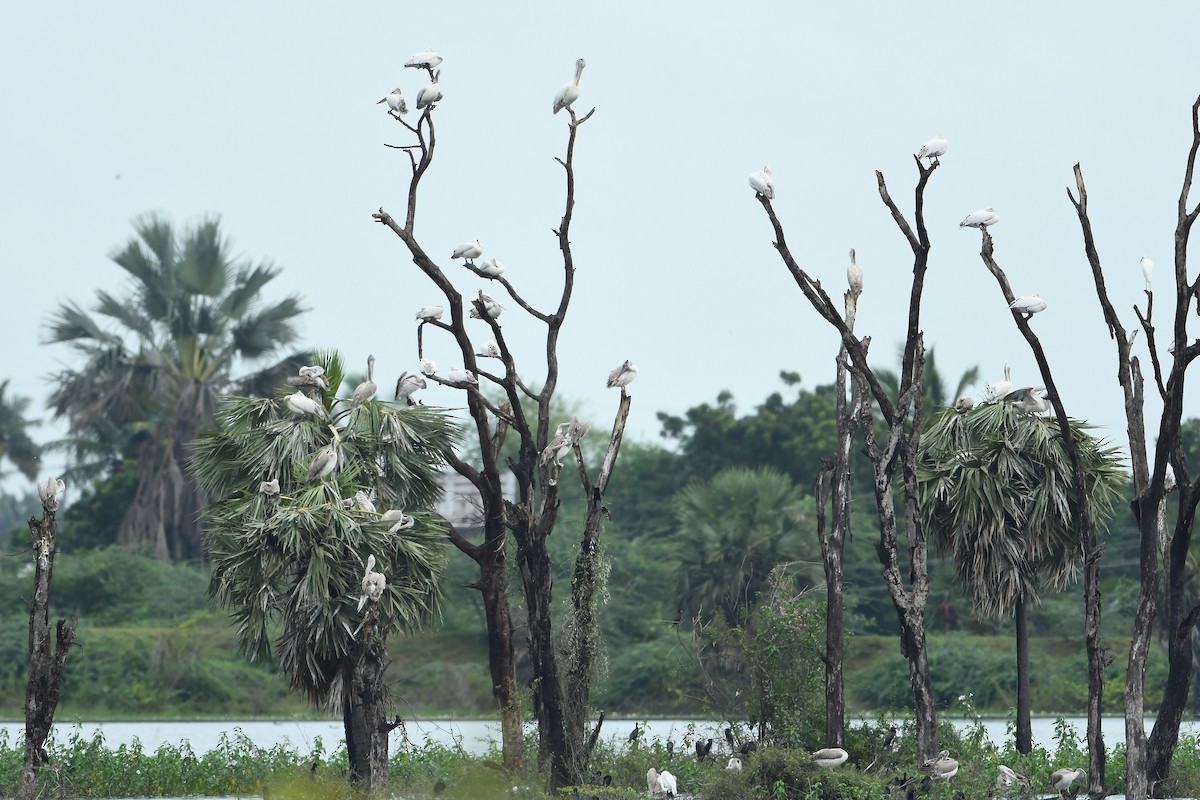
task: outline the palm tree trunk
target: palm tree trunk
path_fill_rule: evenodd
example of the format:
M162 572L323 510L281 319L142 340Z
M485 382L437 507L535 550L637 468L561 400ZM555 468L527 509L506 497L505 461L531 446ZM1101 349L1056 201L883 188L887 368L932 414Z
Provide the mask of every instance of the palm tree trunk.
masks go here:
M1020 595L1016 601L1015 610L1017 675L1016 740L1017 752L1029 755L1032 751L1030 674L1029 663L1029 639L1027 623L1027 609L1024 595Z
M343 718L351 781L371 795L385 791L388 784L389 761L388 757L390 728L386 718L387 686L383 676L386 666L386 649L381 638L375 636L375 623L373 619L364 626L359 641L365 643L358 658L348 663L343 676L346 694L343 706Z
M519 772L525 769L525 759L521 703L518 692L513 641L513 627L508 599L504 549L485 548L480 555L480 580L477 585L482 595L489 652L488 664L492 680L492 688L501 716L501 738L504 768L510 772Z

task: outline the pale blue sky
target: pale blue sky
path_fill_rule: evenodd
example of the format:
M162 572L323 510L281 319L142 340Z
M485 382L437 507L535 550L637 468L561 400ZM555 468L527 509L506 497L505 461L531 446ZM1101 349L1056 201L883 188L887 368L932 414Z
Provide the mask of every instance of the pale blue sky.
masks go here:
M1150 255L1167 276L1193 102L1200 88L1193 47L1200 16L1197 4L1047 3L968 4L691 2L524 3L148 3L7 6L0 39L5 111L0 133L0 253L9 287L4 377L40 407L49 392L45 377L71 361L68 348L40 345L50 310L67 298L86 304L121 276L105 255L130 235L130 219L156 209L181 222L217 212L242 253L283 267L272 291L305 295L304 342L339 349L356 365L374 352L382 386L416 364L413 312L439 300L396 239L369 219L378 206L402 214L408 161L381 144L409 141L375 102L397 84L412 98L425 79L402 62L427 46L443 54L438 157L423 186L417 235L469 295L481 283L447 258L460 241L479 238L529 300L545 308L556 297L562 268L551 232L561 213L565 120L549 108L580 55L588 60L579 107L598 111L580 133L575 248L578 290L562 337L562 391L606 428L617 398L603 389L606 372L627 357L640 367L629 431L641 440L657 437L656 411L681 412L729 388L745 412L780 387L778 370L798 370L809 387L831 381L837 339L806 303L772 248L770 227L745 180L750 170L771 166L790 243L802 265L840 294L850 246L867 274L857 330L874 336L873 357L891 363L900 337L912 257L875 191L874 169L884 171L894 197L910 212L916 147L939 131L951 145L926 195L933 247L924 314L926 337L950 377L977 363L995 381L1009 360L1017 385L1037 382L1036 367L978 256L979 234L956 226L966 213L988 205L1000 212L995 252L1018 294L1040 292L1050 308L1035 320L1072 415L1092 420L1123 445L1124 427L1114 354L1094 299L1075 216L1065 194L1074 162L1082 160L1110 291L1131 326L1133 302L1144 302L1138 256ZM508 302L504 330L536 380L542 348L538 328ZM426 344L443 369L458 362L445 340ZM425 391L425 403L460 404L451 389Z

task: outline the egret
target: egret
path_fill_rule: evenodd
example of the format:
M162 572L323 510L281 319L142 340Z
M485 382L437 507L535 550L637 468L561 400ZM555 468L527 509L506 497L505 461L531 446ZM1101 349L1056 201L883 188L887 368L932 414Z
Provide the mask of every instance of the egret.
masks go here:
M1147 291L1151 290L1151 283L1153 275L1154 265L1152 260L1145 256L1142 256L1139 261L1144 277Z
M1011 372L1011 368L1009 364L1005 363L1004 368L1005 380L988 385L986 389L986 402L995 402L1000 400L1012 390Z
M429 306L423 307L416 312L415 319L421 321L422 323L440 320L444 312L444 307L440 305Z
M921 766L921 771L936 780L949 780L957 774L958 768L958 761L949 757L948 751L942 750L937 757L926 761Z
M971 213L960 222L960 227L973 227L981 229L981 230L998 222L1000 216L990 207L978 210Z
M863 270L856 262L856 251L852 248L849 252L850 260L850 264L847 269L847 278L850 291L856 297L862 294L864 282Z
M447 374L447 380L454 383L464 384L470 386L478 386L478 380L472 372L464 368L454 367Z
M636 365L630 360L625 360L621 365L611 370L607 378L607 388L621 388L622 394L626 394L626 387L637 377L638 371Z
M1065 796L1075 781L1087 778L1087 772L1081 768L1077 769L1061 768L1052 773L1050 781L1052 786L1057 789Z
M923 158L928 159L931 164L936 164L940 163L940 156L946 152L948 145L948 141L939 133L935 137L930 139L923 143L916 155L918 159Z
M556 114L565 107L573 113L572 104L579 98L581 90L579 85L582 73L586 63L582 57L576 61L576 69L574 79L560 90L555 96L553 106L553 113Z
M352 408L357 408L375 396L377 390L377 386L373 379L373 374L375 362L375 357L372 355L368 355L368 374L367 379L359 384L355 389L352 396Z
M389 109L397 115L402 115L408 112L407 104L400 88L393 88L384 98L377 102L377 104L387 103Z
M392 509L385 512L381 515L380 520L384 522L393 522L394 524L389 527L389 533L397 533L402 530L408 530L415 526L415 517L406 514L400 510Z
M436 362L431 359L421 358L420 361L420 369L423 374L428 377L431 377L435 375L437 370Z
M312 462L304 480L305 483L310 483L316 480L323 480L333 472L337 465L338 459L335 441L318 451Z
M775 192L771 170L765 166L762 170L752 172L749 176L749 183L756 193L772 201L775 197Z
M742 771L743 767L740 757L730 757L727 764L726 769L728 771Z
M422 68L431 70L440 65L444 59L431 48L428 48L420 53L415 54L405 63L404 67L418 68Z
M996 783L996 788L1002 790L1011 789L1014 785L1029 786L1028 779L1005 765L1002 764L998 766L999 772Z
M418 110L431 107L442 99L444 95L442 90L438 82L440 71L432 73L431 83L419 90L416 96L416 107Z
M1009 393L1002 398L1004 402L1012 403L1017 407L1030 414L1042 413L1050 410L1051 405L1045 395L1045 386L1030 386L1018 389Z
M480 273L487 277L493 278L497 277L505 271L505 266L495 258L483 261L479 268Z
M473 264L474 259L479 257L483 254L483 249L479 239L458 245L451 255L451 260L462 258L469 264Z
M50 512L55 511L58 507L57 495L65 491L65 484L63 480L53 477L49 477L38 484L38 489L39 497L45 511Z
M291 395L288 395L285 399L285 403L290 410L296 414L302 415L309 414L317 416L321 415L325 408L321 404L306 395L302 391L298 391Z
M651 795L660 793L662 790L658 771L652 767L648 769L646 776L648 791Z
M831 769L838 767L845 763L848 758L848 752L843 748L825 748L812 753L811 759L815 766Z
M374 571L376 560L374 556L369 555L361 585L362 593L357 608L360 612L367 601L378 602L386 588L386 579L382 573Z
M975 403L974 399L968 396L961 397L955 402L954 409L957 413L964 413L970 410L974 407Z
M484 344L482 350L476 354L482 357L498 358L498 359L502 357L501 350L496 340L493 336Z
M424 378L418 374L410 374L406 371L401 374L396 383L394 396L394 400L398 402L403 398L409 406L415 404L411 396L418 390L426 388L427 384Z
M376 513L376 509L368 494L364 490L360 490L355 493L353 501L353 509L359 511L364 511L372 513Z
M664 770L659 773L659 782L662 790L668 798L674 798L677 794L677 782L675 776L667 770Z
M1015 312L1023 314L1027 320L1031 318L1033 314L1043 311L1047 308L1047 304L1037 293L1018 297L1010 303L1009 308Z
M259 493L269 496L277 496L280 492L280 486L278 478L267 481L259 482Z

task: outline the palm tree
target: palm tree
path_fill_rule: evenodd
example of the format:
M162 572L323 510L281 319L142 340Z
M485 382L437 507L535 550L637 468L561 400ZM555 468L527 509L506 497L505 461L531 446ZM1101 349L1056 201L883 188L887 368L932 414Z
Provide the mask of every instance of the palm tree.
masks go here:
M0 385L0 458L5 458L31 481L36 479L40 458L40 448L32 440L26 431L29 426L37 423L26 419L25 413L29 403L28 398L6 396L9 383L6 379Z
M421 406L401 408L373 399L357 407L336 397L344 373L338 356L320 358L330 387L314 394L325 413L296 415L282 399L294 386L270 398L228 397L217 414L218 429L198 438L189 467L205 490L222 499L205 511L205 541L213 568L208 594L219 606L232 612L241 648L252 660L276 659L293 687L319 706L342 709L352 778L373 792L387 785L386 640L391 633L416 630L434 618L440 599L439 581L445 564L445 534L428 510L440 493L439 478L456 434L445 413ZM336 451L336 468L324 477L312 476L314 457L328 447ZM387 585L381 596L364 602L367 572L382 573Z
M193 559L202 555L196 519L207 498L182 470L189 446L198 434L212 427L218 395L230 391L246 393L256 387L277 385L301 363L304 353L294 353L273 366L237 381L233 375L235 365L277 357L279 349L295 340L294 319L303 311L296 295L269 305L259 305L260 292L280 271L267 263L252 264L234 257L215 217L180 232L166 218L150 215L134 220L135 236L110 256L133 280L126 294L119 297L101 289L91 314L72 301L60 305L49 325L48 343L67 342L82 356L83 364L57 375L51 402L56 417L68 420L71 434L56 445L75 460L75 476L83 479L113 472L125 458L138 461L139 480L134 499L124 517L118 538L121 543L151 541L161 560ZM101 321L115 324L116 333L102 326Z
M1020 752L1031 752L1028 647L1026 601L1038 602L1039 587L1061 592L1075 579L1082 560L1082 545L1076 526L1076 495L1073 485L1073 471L1055 419L1029 415L1008 403L987 403L961 414L951 409L940 413L922 436L918 465L919 504L929 533L954 563L956 577L970 594L977 611L997 619L1015 613L1018 675L1017 745ZM1088 478L1087 495L1097 520L1108 518L1127 481L1119 451L1088 433L1090 426L1073 420L1071 433L1076 439Z

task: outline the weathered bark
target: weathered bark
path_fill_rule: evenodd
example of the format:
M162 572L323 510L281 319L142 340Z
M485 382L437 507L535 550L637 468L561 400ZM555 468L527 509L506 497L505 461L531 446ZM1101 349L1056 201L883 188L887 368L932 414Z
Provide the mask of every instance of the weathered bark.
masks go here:
M61 682L69 649L75 638L77 619L73 616L69 622L58 620L55 631L55 644L51 647L49 616L49 601L56 550L56 500L52 491L48 501L43 493L44 512L41 519L31 518L29 522L32 549L35 559L33 599L29 606L29 675L25 700L25 737L24 760L16 793L18 800L31 800L37 796L37 778L41 767L48 759L45 744L51 730L61 691Z
M343 702L343 718L351 781L370 795L378 795L387 790L389 766L388 759L390 727L386 718L388 693L384 675L386 664L386 649L381 638L375 637L375 621L372 617L364 626L359 635L360 651L357 658L345 666L342 676L345 695ZM377 609L372 609L371 616L377 615Z
M1017 599L1014 611L1015 622L1017 683L1016 734L1016 747L1018 752L1029 755L1032 751L1031 712L1031 693L1029 667L1029 638L1027 620L1027 609L1024 595L1020 595Z
M523 770L525 765L523 722L516 672L511 611L508 599L508 583L505 570L506 557L503 546L495 548L483 548L479 554L485 563L480 563L480 578L477 584L483 603L489 655L489 670L492 682L492 690L501 718L501 744L505 769L515 772Z

